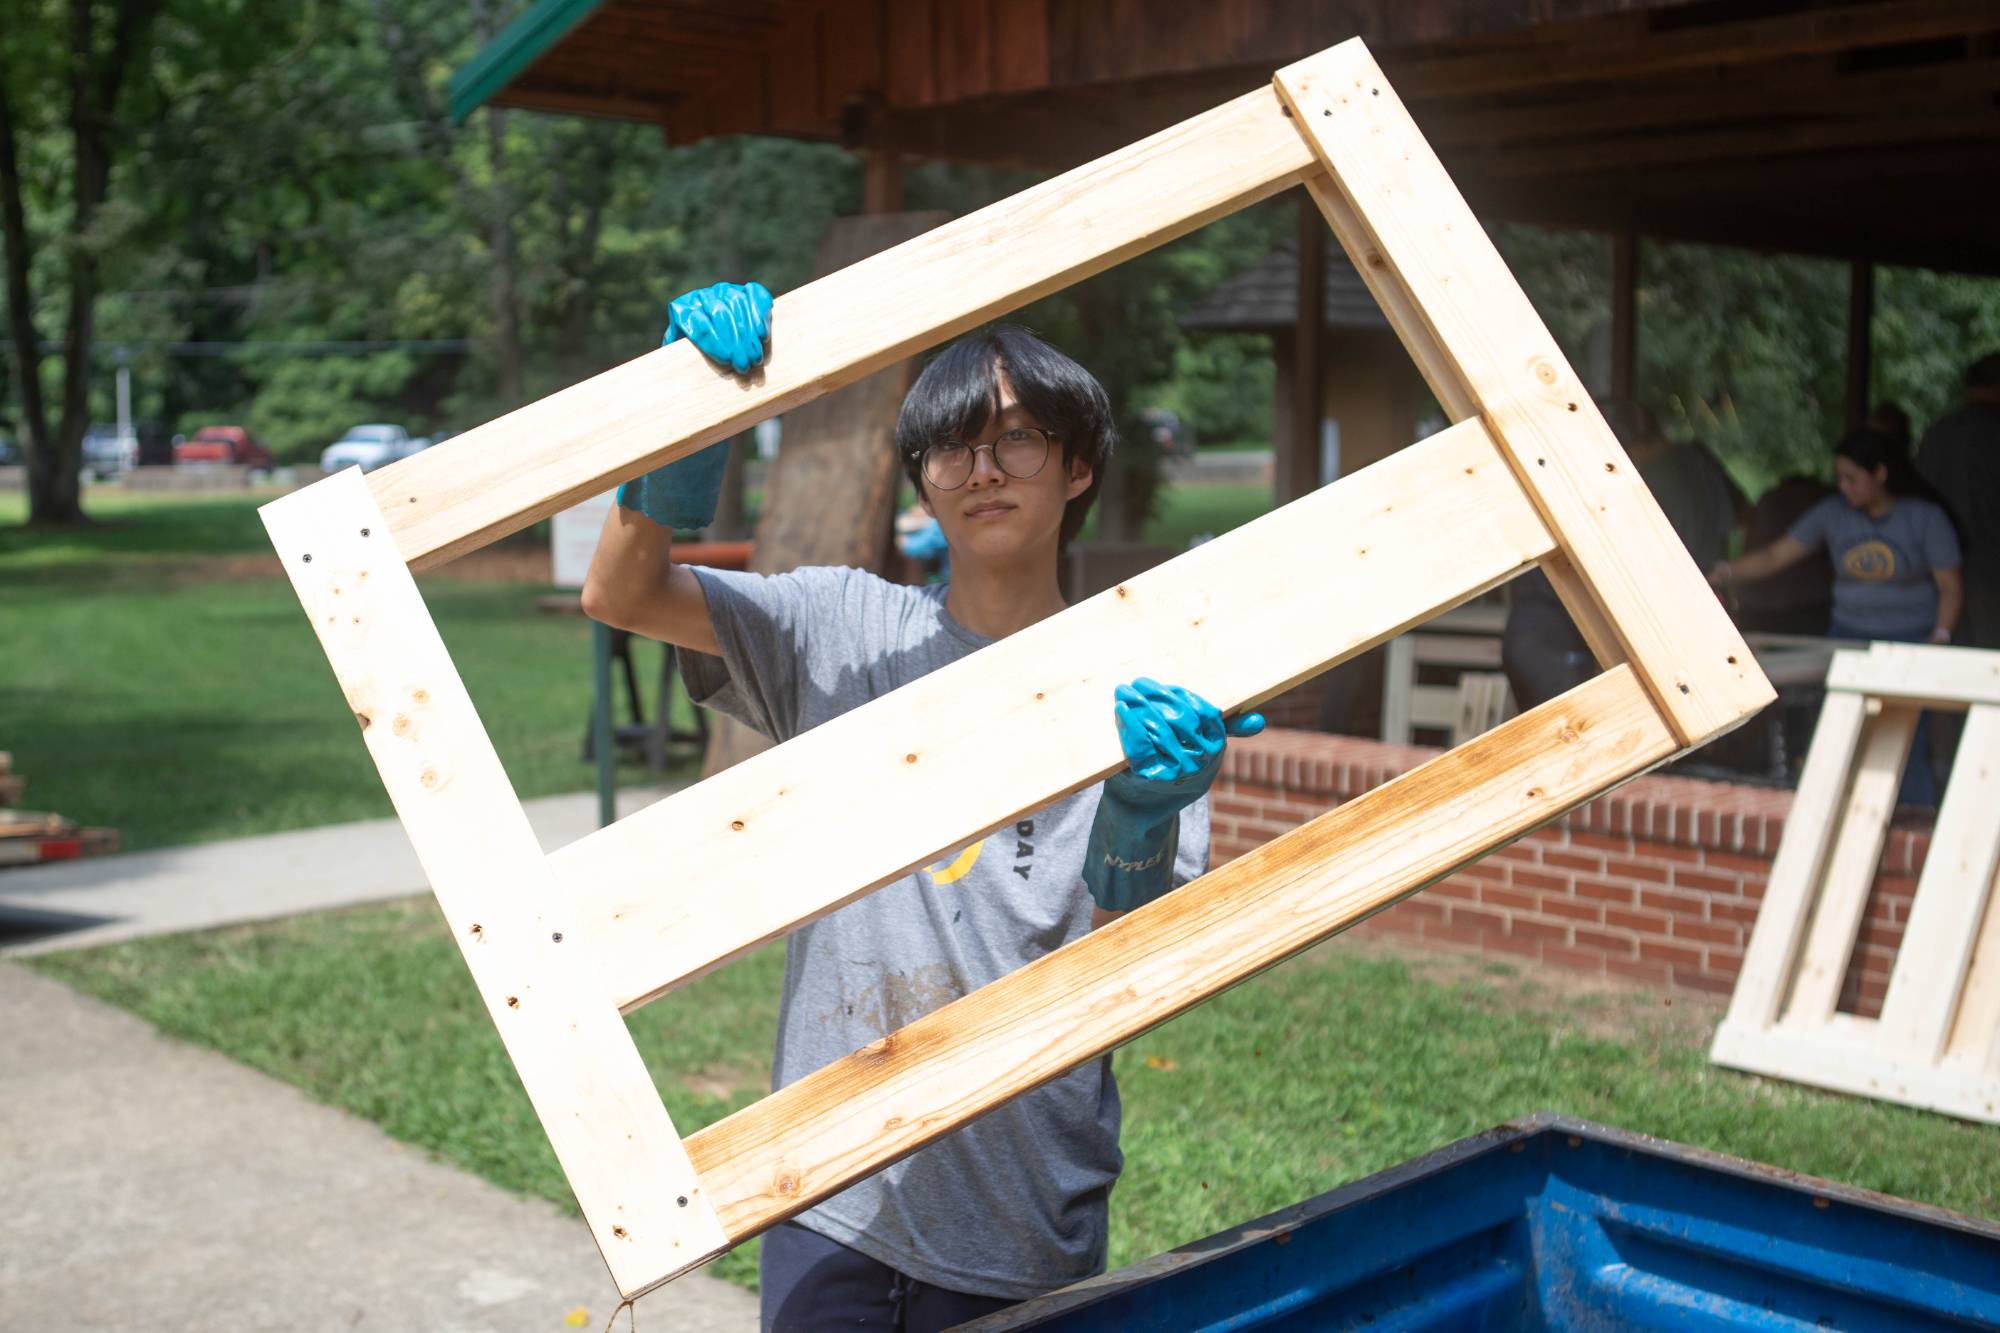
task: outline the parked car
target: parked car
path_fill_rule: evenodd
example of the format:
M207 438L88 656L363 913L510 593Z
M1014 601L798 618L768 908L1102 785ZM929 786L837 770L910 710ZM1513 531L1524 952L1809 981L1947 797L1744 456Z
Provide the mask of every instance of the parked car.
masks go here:
M320 461L321 470L331 473L351 466L359 466L365 472L407 456L428 444L428 440L413 440L401 424L362 424L349 429L341 439L323 451Z
M107 480L138 465L139 443L136 436L121 434L114 424L92 424L82 439L83 469L99 481Z
M200 428L193 436L173 447L174 464L227 464L244 465L254 468L270 468L274 461L270 450L251 435L247 428L233 425L213 425Z

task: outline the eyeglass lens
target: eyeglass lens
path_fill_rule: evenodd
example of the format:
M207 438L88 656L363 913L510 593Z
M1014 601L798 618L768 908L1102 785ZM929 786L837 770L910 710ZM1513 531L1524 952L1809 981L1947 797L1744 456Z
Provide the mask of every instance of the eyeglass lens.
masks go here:
M989 445L969 446L961 441L944 441L928 447L923 454L923 473L932 486L941 490L957 489L970 479L978 449L990 450L994 463L1003 474L1018 480L1025 480L1037 474L1045 464L1049 453L1050 437L1039 428L1023 427L1004 432Z

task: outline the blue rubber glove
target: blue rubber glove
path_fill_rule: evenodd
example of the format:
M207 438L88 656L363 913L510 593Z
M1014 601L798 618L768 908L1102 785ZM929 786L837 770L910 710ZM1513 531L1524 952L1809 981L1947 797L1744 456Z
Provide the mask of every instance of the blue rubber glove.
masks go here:
M662 340L663 347L686 338L718 365L727 365L740 376L763 362L770 329L771 293L755 281L745 284L720 283L683 294L671 302L669 322ZM668 528L693 529L705 527L713 520L728 456L727 444L719 443L620 485L615 501Z
M1127 912L1165 894L1171 887L1180 812L1206 794L1219 771L1228 736L1249 737L1263 730L1264 718L1254 712L1226 722L1212 703L1183 688L1140 678L1115 690L1115 721L1128 767L1104 782L1101 800L1087 843L1084 880L1096 905L1108 911Z

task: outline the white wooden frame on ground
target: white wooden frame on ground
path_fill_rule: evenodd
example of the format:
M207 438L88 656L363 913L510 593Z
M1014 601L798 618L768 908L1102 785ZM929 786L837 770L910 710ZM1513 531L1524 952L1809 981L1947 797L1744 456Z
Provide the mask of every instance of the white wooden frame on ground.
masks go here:
M1389 641L1384 652L1380 734L1384 742L1411 744L1418 729L1444 731L1454 746L1479 734L1516 712L1507 678L1500 672L1505 614L1499 607L1464 606L1443 615L1420 631L1403 634ZM1451 685L1422 684L1418 679L1420 668L1429 666L1457 669L1457 680Z
M780 298L768 364L748 380L715 371L685 344L661 349L374 474L343 473L265 507L266 523L621 1293L639 1294L1069 1068L1395 901L1468 860L1755 713L1771 690L1566 362L1364 47L1354 40L1277 73L1275 84ZM1301 182L1309 188L1457 424L1397 455L544 859L410 575L1240 207ZM1112 684L1140 671L1185 683L1231 711L1252 705L1537 563L1548 572L1607 669L1589 683L683 1140L667 1119L618 1013L1122 766L1108 705Z
M1837 652L1827 673L1827 696L1734 994L1710 1053L1717 1064L2000 1124L2000 909L1993 906L2000 848L2000 652L1877 643L1870 650ZM1920 709L1965 709L1967 718L1878 1020L1835 1011L1862 919Z

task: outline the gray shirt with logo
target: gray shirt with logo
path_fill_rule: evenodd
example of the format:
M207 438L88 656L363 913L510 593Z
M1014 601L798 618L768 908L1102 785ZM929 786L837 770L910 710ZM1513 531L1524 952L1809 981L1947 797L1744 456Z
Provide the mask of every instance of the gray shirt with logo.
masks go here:
M1932 571L1959 567L1960 549L1948 518L1938 506L1922 498L1902 497L1880 518L1855 508L1837 495L1821 500L1795 523L1788 534L1809 549L1825 548L1835 570L1833 621L1844 629L1887 637L1922 638L1935 624L1939 601Z
M789 938L772 1083L780 1088L1088 932L1092 904L1080 878L1084 852L1101 789L1093 785L794 932ZM1108 1058L1082 1066L980 1118L799 1216L800 1224L921 1280L951 1290L1016 1299L1030 1297L1103 1270L1109 1193L1120 1169L1118 1096ZM905 587L850 568L808 568L772 577L696 568L722 655L683 653L682 668L691 696L780 742L955 661L991 642L957 624L945 610L946 586ZM1182 813L1175 883L1197 877L1206 868L1210 823L1205 799ZM873 817L893 821L899 812L886 802ZM1104 726L1113 728L1112 698L1106 690Z

